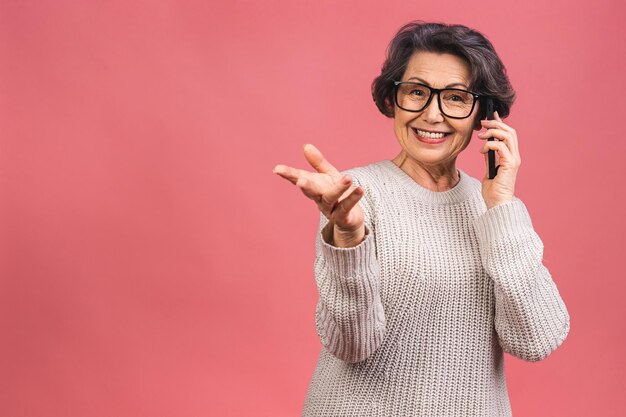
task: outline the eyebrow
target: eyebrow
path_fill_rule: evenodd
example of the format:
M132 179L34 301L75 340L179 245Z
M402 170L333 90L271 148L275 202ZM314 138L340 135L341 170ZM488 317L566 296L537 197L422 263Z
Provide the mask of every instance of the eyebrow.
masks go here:
M448 88L456 86L461 86L467 89L469 87L462 83L460 83L456 82L458 83L453 83L446 86L445 88ZM418 77L410 77L409 80L414 79L420 81L426 85L430 86L430 84L426 81Z

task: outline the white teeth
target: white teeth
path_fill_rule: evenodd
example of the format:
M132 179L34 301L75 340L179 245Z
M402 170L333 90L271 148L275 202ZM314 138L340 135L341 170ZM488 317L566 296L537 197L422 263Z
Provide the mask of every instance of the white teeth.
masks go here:
M443 133L433 133L422 131L418 129L415 129L418 134L423 137L434 139L439 139L446 135Z

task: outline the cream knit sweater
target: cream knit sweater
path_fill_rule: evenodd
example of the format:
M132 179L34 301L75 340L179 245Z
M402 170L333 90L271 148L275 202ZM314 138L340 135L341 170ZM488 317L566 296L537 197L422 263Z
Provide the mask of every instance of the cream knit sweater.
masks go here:
M359 203L364 210L366 238L354 248L338 248L327 243L332 231L327 219L322 214L316 241L315 277L319 296L315 314L316 329L323 346L304 403L302 417L429 416L512 416L504 370L503 351L527 361L541 361L562 344L569 331L570 316L549 271L542 263L543 244L534 230L526 206L518 199L487 209L481 194L481 182L460 170L460 182L449 191L435 192L422 187L389 159L343 171L366 191Z

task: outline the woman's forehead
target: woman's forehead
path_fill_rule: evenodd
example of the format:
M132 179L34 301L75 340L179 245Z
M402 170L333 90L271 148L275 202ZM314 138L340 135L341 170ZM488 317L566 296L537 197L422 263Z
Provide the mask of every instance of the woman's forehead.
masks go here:
M412 55L407 64L403 79L407 81L412 77L416 81L428 84L432 87L439 88L447 87L459 83L468 87L470 79L470 70L468 65L463 58L447 53L438 53L419 51Z

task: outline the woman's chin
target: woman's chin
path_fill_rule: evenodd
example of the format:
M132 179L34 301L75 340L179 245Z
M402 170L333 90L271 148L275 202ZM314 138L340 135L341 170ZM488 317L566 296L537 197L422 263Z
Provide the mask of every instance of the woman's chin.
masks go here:
M432 149L433 148L422 149L414 150L416 151L407 152L408 155L419 161L424 163L435 164L449 159L449 153L446 146L446 148Z

